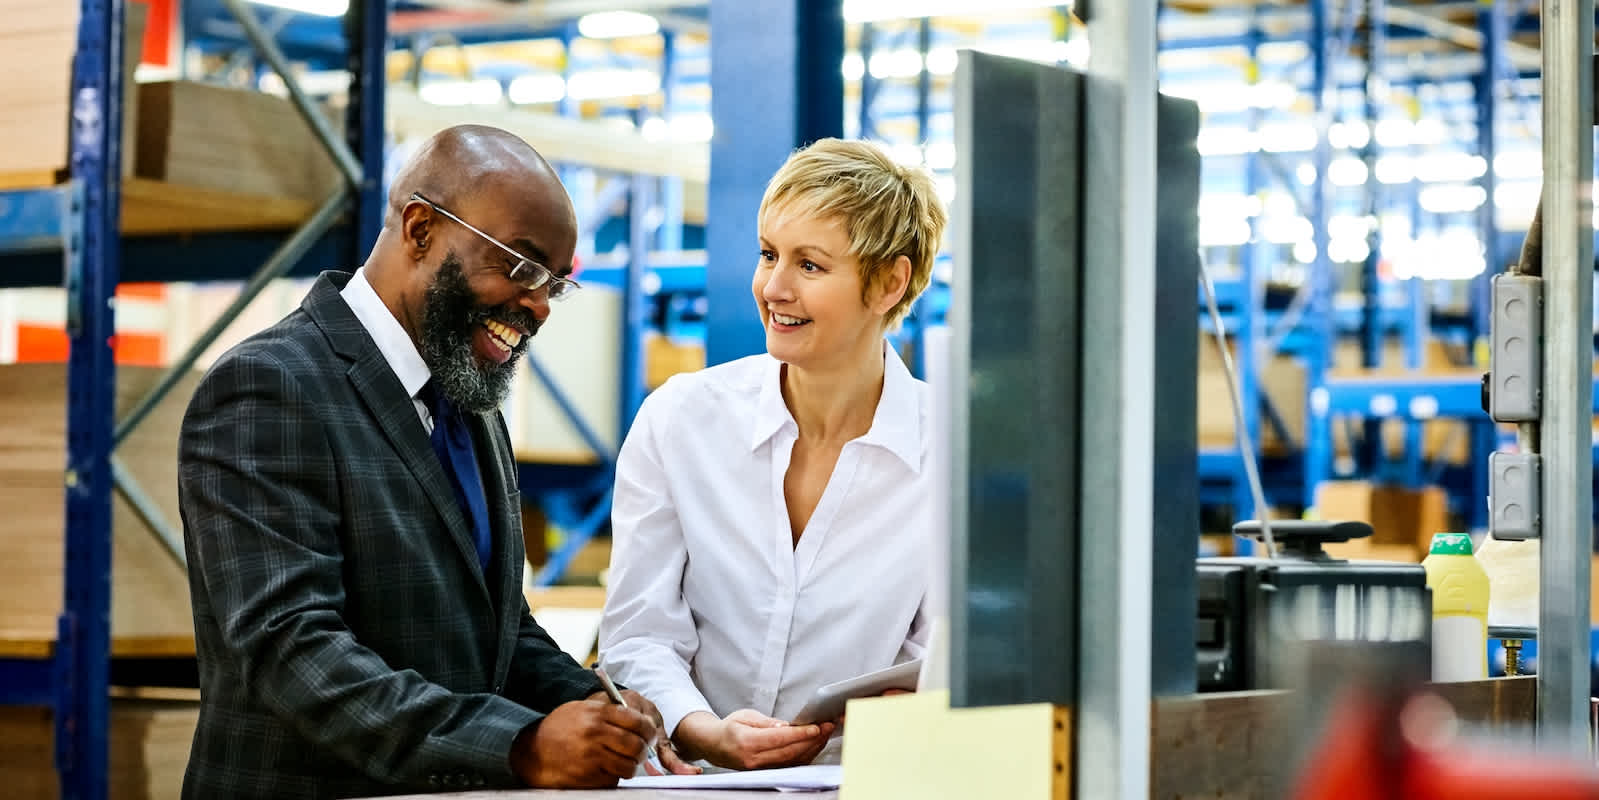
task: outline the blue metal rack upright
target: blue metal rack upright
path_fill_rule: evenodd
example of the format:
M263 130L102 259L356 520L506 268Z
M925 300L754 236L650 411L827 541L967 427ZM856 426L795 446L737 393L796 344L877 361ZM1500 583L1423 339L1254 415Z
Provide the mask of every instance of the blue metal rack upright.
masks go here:
M122 40L125 0L81 0L78 39L71 73L70 180L60 186L5 192L0 203L0 248L6 262L5 286L41 285L64 277L69 338L66 461L63 474L65 512L63 609L46 657L0 656L0 703L51 707L55 726L54 758L63 799L102 800L108 795L109 685L112 678L111 586L113 490L136 491L115 469L114 446L174 382L171 375L126 418L115 424L114 293L120 279L169 280L192 274L210 279L234 278L254 254L274 250L244 294L306 262L326 266L365 251L377 234L383 133L382 57L386 43L387 0L352 3L345 26L353 75L347 142L328 141L352 185L335 193L293 236L216 234L124 240L121 231ZM332 230L354 188L357 231ZM189 368L207 340L181 359L173 373ZM240 301L213 327L211 338L244 306ZM58 253L64 268L50 272L47 265Z
M78 800L106 797L108 790L109 671L111 644L111 450L115 367L111 345L115 329L112 299L120 271L118 248L121 111L123 0L83 0L72 82L70 164L79 205L77 230L68 229L65 243L69 338L65 564L65 598L57 634L54 670L55 755L63 797Z

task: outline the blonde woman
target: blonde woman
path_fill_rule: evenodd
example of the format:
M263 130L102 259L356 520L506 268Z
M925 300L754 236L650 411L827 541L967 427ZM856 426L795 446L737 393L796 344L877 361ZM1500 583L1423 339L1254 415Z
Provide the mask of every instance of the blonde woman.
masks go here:
M930 436L927 392L885 340L927 285L947 220L929 173L899 164L873 143L825 139L793 154L768 184L758 215L759 243L751 290L765 329L767 352L674 378L647 397L619 456L612 517L613 549L610 590L601 630L601 658L620 680L655 701L682 756L737 770L810 763L824 750L838 723L789 724L817 687L921 656L926 637L926 561L933 491L926 466Z

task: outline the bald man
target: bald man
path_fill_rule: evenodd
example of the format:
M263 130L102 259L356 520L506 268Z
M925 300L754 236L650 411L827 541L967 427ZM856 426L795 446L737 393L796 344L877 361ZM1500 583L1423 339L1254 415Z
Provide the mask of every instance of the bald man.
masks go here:
M498 129L465 125L441 132L424 145L393 183L381 233L366 263L354 272L321 274L297 311L223 355L204 378L184 418L179 448L180 496L200 669L201 711L183 788L185 798L327 798L495 787L605 787L635 773L647 743L659 741L660 715L647 699L626 691L627 708L608 703L596 676L565 655L532 617L521 591L524 553L512 449L498 409L519 359L557 301L578 288L568 279L577 232L571 201L548 164L523 140ZM690 772L663 742L660 758L672 770Z

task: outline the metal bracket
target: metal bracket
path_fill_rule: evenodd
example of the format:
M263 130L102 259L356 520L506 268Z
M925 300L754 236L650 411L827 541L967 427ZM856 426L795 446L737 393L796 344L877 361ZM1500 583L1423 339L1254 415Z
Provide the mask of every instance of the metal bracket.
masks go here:
M1543 280L1536 276L1502 272L1492 279L1492 311L1490 323L1491 350L1489 388L1489 411L1493 419L1500 422L1535 422L1541 418L1541 408L1544 353L1543 342Z
M1535 453L1518 453L1496 452L1490 456L1490 533L1497 540L1514 541L1541 538L1541 457Z
M76 724L83 724L82 710L78 702L77 674L78 654L78 628L76 615L69 609L59 615L57 637L53 654L54 713L59 719L72 720ZM55 740L54 757L58 772L63 775L69 774L76 768L79 754L76 749L77 737L66 735L58 735Z
M76 337L81 332L83 325L83 306L84 266L82 209L84 202L84 180L74 178L68 182L61 196L61 236L63 252L63 285L67 293L66 328L69 337Z

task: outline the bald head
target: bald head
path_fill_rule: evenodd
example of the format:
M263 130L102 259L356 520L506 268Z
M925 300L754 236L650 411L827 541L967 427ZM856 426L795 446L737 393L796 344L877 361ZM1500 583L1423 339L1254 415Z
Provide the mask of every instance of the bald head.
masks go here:
M553 169L525 140L505 130L483 125L458 125L443 130L426 140L392 182L385 214L385 226L393 226L413 193L419 193L431 200L454 210L467 204L485 201L495 203L526 203L571 213L570 203Z
M461 247L463 255L484 243L447 220L451 214L559 275L570 270L577 229L574 207L554 170L526 141L507 131L483 125L458 125L443 130L426 140L392 181L384 217L384 228L368 265L381 272L399 271L426 258L439 235L447 246ZM421 211L413 196L420 195L447 215Z

